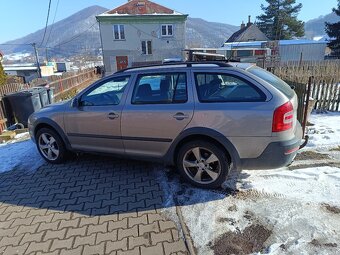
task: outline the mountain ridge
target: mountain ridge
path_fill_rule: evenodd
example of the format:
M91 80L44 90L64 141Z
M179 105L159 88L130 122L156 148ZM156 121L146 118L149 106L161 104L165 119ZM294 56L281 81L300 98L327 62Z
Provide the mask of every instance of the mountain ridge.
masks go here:
M53 25L49 25L47 28L46 38L41 46L44 29L40 29L34 32L20 38L6 42L5 44L29 44L36 43L40 54L44 53L46 48L50 55L60 55L67 56L77 54L84 52L91 52L91 54L98 54L101 46L99 28L95 16L107 11L109 9L96 5L81 10L57 22ZM189 17L187 21L187 42L189 46L202 47L220 47L227 38L233 33L238 30L238 27L232 25L207 21L200 18L193 18ZM19 52L32 52L33 49L31 45L15 45L1 46L0 44L1 49L5 54L9 54Z
M20 38L6 42L5 44L27 44L36 43L40 54L44 54L47 47L47 51L50 56L61 56L65 57L80 54L99 54L101 45L100 38L99 27L97 22L95 16L109 10L98 5L94 5L83 9L47 27L46 38L41 47L41 41L43 37L44 28L38 30ZM237 26L215 22L210 22L200 18L194 18L188 17L186 33L187 43L187 47L219 47L235 32L240 28ZM311 20L305 23L306 37L311 40L314 36L320 36L325 35L324 28L324 22L338 22L340 18L333 13L331 13ZM7 54L22 52L28 52L33 53L33 49L31 45L0 45L0 50Z

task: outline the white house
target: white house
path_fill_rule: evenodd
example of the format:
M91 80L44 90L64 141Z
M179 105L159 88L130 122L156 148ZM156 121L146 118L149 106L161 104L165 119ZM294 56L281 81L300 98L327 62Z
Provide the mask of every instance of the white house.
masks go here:
M111 73L128 67L154 63L161 63L164 59L173 58L183 58L183 51L185 48L185 24L188 15L185 15L155 3L147 0L130 0L125 4L104 13L96 17L99 23L103 53L103 61L107 72Z

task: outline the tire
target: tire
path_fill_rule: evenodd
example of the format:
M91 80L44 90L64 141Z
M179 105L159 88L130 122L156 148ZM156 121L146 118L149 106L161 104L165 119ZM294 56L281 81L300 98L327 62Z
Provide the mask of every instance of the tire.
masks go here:
M66 161L66 155L67 151L64 143L60 136L53 130L48 128L43 128L39 130L38 131L36 135L36 142L37 148L40 154L44 159L46 161L52 164L58 164L62 163Z
M182 176L185 180L198 187L203 188L216 188L220 187L222 183L226 180L230 167L230 163L228 159L224 150L212 143L205 141L198 140L196 141L188 142L181 147L179 151L176 164L179 171Z

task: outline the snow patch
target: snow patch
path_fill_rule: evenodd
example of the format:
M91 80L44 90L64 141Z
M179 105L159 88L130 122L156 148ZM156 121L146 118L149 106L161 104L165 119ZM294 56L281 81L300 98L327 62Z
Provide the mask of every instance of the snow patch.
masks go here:
M311 123L315 126L309 126L307 132L310 138L306 148L325 147L329 148L336 147L340 145L340 113L333 113L329 112L324 114L317 114L313 113L309 121Z
M3 144L0 147L0 173L9 171L14 170L33 171L37 170L40 166L44 164L44 161L38 152L35 144L31 140L27 140L27 141L11 143Z

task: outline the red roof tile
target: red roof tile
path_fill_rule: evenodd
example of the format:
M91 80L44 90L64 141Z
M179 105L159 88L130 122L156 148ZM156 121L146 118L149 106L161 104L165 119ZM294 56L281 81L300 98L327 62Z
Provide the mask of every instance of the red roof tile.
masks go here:
M121 14L140 15L155 14L153 13L162 14L173 14L174 12L175 11L165 7L147 0L131 0L127 3L107 12L109 14L117 14L115 13Z

